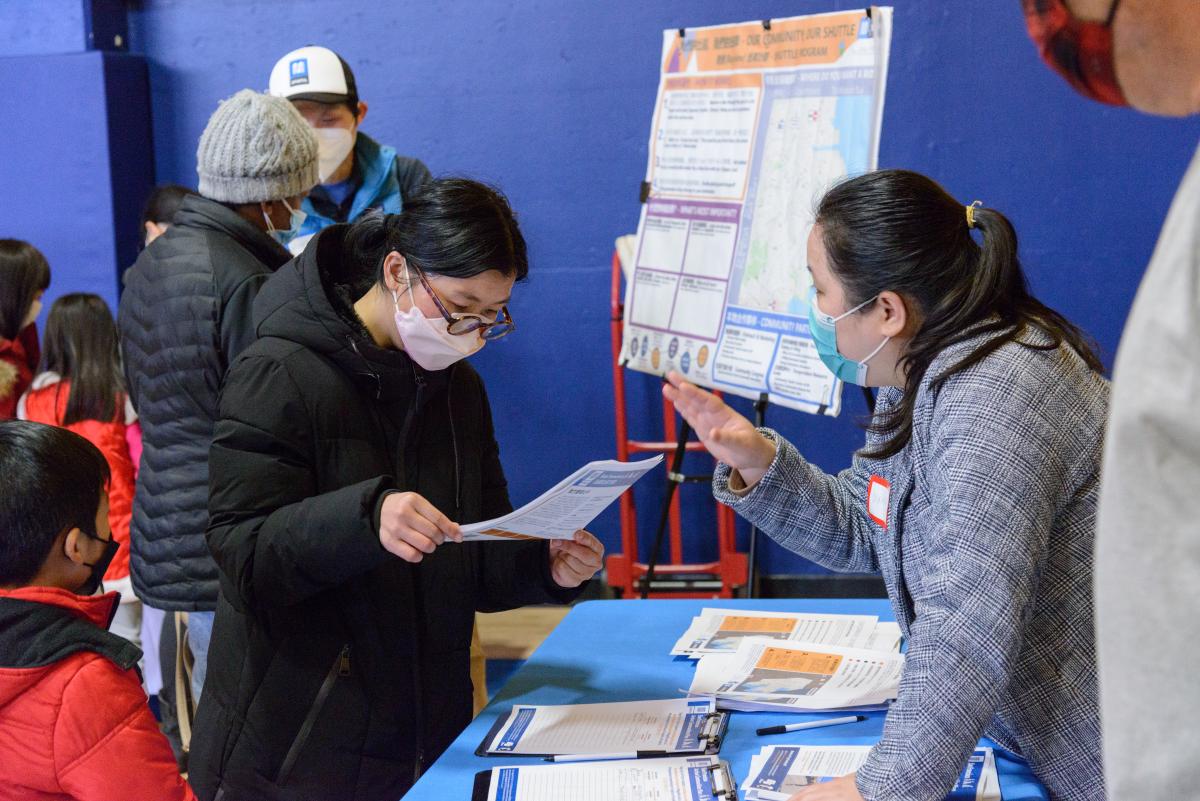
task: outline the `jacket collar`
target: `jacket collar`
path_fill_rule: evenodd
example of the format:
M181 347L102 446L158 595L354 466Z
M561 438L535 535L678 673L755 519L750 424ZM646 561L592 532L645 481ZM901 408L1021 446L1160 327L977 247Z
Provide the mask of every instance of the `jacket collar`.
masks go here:
M183 200L175 217L175 225L185 228L203 229L218 232L231 238L273 271L291 258L290 253L267 233L254 226L230 208L218 202L196 195L190 195Z
M114 592L99 596L84 597L63 589L43 587L26 587L0 593L0 668L25 669L45 667L56 664L81 652L92 652L108 659L122 669L127 670L136 666L143 653L136 646L107 630L116 611L119 595Z
M360 130L356 136L355 151L355 167L359 172L362 182L356 193L355 198L350 210L348 219L355 220L372 205L383 191L391 174L397 153L393 147L381 145Z
M0 598L8 598L42 604L64 610L81 619L91 623L103 629L107 629L117 610L120 596L116 591L92 596L83 596L62 588L39 586L28 586L9 590L0 589Z

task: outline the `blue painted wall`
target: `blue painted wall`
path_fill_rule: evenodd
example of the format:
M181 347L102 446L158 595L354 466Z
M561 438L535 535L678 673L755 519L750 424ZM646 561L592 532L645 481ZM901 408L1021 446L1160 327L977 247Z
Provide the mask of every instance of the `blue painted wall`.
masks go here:
M355 68L362 96L372 106L364 130L429 164L435 174L466 174L500 184L520 213L533 258L532 277L512 306L521 331L475 359L488 382L515 501L525 501L585 460L610 456L614 450L608 328L609 257L614 236L633 231L656 85L661 30L858 7L842 0L612 2L487 0L369 3L362 0L264 0L199 3L182 0L143 0L130 11L131 48L149 60L158 179L195 185L194 154L199 135L216 102L245 86L264 88L274 59L293 47L315 42L337 49ZM1177 182L1200 136L1200 121L1159 120L1082 101L1040 64L1026 36L1018 0L895 0L895 29L880 164L928 172L966 202L977 198L1011 215L1021 236L1027 270L1038 293L1097 337L1110 364L1124 319ZM862 437L854 418L866 409L855 391L838 421L772 409L771 419L814 461L829 470L843 468ZM654 437L658 409L655 379L632 375L631 408L634 435ZM762 564L767 573L802 572L812 567L770 545ZM65 162L47 174L65 187L80 179L79 167ZM607 514L596 527L611 548L617 541L615 515ZM646 484L638 493L647 521L658 490ZM688 506L705 510L705 490L685 488ZM689 557L712 555L707 537L696 536ZM0 6L0 47L10 40L2 32L8 5ZM57 220L61 207L45 207L39 213ZM687 516L703 530L704 513Z
M0 57L0 84L19 88L19 98L0 119L0 236L26 239L43 251L51 266L52 282L45 299L46 311L56 297L80 290L100 294L116 313L120 270L136 258L140 209L153 178L145 61L126 54L80 52L65 54Z

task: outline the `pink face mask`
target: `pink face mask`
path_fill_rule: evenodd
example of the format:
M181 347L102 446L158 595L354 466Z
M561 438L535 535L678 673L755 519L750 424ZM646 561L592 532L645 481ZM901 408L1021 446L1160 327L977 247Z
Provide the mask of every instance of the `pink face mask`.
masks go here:
M393 289L392 294L395 306L394 321L406 353L421 367L428 371L442 370L480 350L486 342L476 333L456 335L448 333L448 323L444 318L431 319L424 316L416 305L406 263L405 278L412 303L409 311L400 311L398 304L399 293Z

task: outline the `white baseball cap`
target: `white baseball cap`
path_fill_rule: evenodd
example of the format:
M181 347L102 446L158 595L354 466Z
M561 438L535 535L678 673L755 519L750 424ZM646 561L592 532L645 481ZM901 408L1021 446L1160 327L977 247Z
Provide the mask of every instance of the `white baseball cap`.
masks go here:
M269 94L291 100L309 100L326 103L358 102L357 88L353 73L347 63L336 53L328 48L317 46L306 46L287 53L275 63L269 78Z

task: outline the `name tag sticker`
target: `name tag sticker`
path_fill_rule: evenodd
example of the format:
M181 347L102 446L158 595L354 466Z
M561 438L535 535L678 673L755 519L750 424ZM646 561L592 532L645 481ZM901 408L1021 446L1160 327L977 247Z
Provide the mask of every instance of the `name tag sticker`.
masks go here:
M869 517L883 528L888 528L888 515L890 496L890 483L877 475L872 475L868 484L867 511Z

